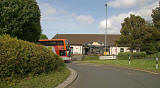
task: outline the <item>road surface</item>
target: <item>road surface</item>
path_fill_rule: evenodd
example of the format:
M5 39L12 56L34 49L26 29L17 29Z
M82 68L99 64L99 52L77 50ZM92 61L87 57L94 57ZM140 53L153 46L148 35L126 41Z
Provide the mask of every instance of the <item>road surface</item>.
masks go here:
M68 66L78 72L78 77L69 88L160 88L160 75L156 75L140 71L131 70L124 68L115 67L102 65L85 64L77 63L69 63Z

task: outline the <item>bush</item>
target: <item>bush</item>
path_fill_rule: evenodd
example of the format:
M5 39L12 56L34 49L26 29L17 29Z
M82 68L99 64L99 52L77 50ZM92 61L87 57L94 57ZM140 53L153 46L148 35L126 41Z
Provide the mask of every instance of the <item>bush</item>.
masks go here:
M122 52L118 53L118 54L117 58L120 59L128 59L128 57L132 54L129 52Z
M40 40L48 39L48 38L45 34L41 34L40 36Z
M10 80L16 78L21 78L25 77L29 75L33 76L38 75L42 73L48 73L48 72L57 70L59 66L64 66L63 60L58 56L54 54L51 50L49 50L43 46L30 43L26 41L19 40L16 38L11 38L11 37L7 35L3 35L1 36L0 37L0 80L6 80L4 81Z
M154 59L158 57L159 59L160 57L160 52L153 54L147 56L147 58L152 59Z
M144 59L146 57L146 53L144 52L134 52L136 53L132 53L131 56L133 59Z
M119 59L129 59L129 56L131 56L131 59L144 59L146 57L146 53L144 52L132 52L134 53L128 52L120 52L117 57Z

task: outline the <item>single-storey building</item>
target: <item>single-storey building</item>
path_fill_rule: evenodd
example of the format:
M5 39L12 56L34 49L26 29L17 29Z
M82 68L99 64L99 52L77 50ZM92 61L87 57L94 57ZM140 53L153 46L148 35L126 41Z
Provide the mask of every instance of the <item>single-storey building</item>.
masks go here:
M103 54L112 55L118 55L119 52L128 52L130 51L128 47L120 47L116 46L115 41L119 39L120 37L120 35L118 34L107 34L106 37L106 43L107 47L106 51L108 52L105 52L105 35L103 34L57 34L52 38L55 39L68 39L70 41L71 51L73 55L105 55Z

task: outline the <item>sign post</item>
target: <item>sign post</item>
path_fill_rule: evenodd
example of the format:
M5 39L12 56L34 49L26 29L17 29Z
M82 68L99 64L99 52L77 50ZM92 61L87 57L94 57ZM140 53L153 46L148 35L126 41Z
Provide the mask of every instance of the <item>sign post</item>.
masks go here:
M129 57L129 64L130 66L131 59L130 54Z
M158 58L156 58L156 69L158 69Z

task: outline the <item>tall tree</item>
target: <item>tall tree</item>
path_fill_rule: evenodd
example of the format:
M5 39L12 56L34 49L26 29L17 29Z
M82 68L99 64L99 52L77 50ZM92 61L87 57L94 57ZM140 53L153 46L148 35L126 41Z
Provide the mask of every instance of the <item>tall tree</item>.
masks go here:
M139 16L136 16L132 14L131 13L130 17L125 18L123 23L121 24L122 26L120 33L121 32L120 40L116 41L118 42L118 45L128 45L130 48L130 50L139 49L141 48L143 41L142 41L144 38L145 24L145 20Z
M149 49L153 49L149 51L153 51L150 53L153 53L160 52L160 0L159 2L159 6L156 8L152 10L152 15L151 13L153 24L155 24L151 27L148 27L153 29L152 32L153 30L152 35L151 37L150 37L152 41L151 43L150 41L150 46L151 48Z
M160 3L159 1L159 6L156 8L152 10L152 14L151 14L153 21L153 22L156 28L157 27L160 31Z
M143 38L142 43L141 50L146 52L148 54L153 54L159 52L160 46L158 41L157 43L157 39L160 39L158 36L160 35L159 29L158 31L153 25L147 23L145 28L144 35L144 40Z
M40 11L37 3L36 0L0 0L0 35L4 34L8 34L12 36L13 37L17 37L19 39L25 40L33 42L39 39L40 37L41 32L40 19Z

